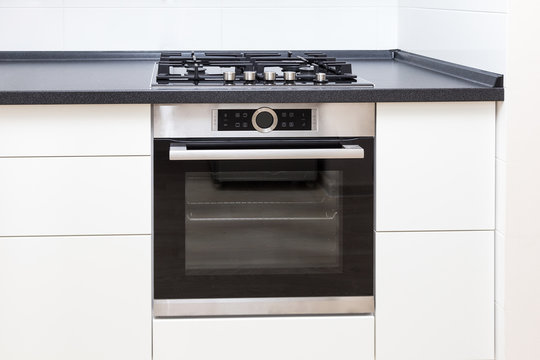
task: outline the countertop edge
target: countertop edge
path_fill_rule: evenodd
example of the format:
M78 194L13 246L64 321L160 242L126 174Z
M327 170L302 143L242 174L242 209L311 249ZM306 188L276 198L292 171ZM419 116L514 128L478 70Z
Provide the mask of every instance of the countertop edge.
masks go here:
M188 91L154 91L150 90L120 91L6 91L0 92L0 105L36 105L59 104L147 104L170 103L236 103L283 102L294 103L309 102L313 103L322 102L444 102L481 101L504 101L504 88L445 88L441 89L433 88L426 89L400 88L398 89L384 89L342 90L328 92L314 91L265 91L247 92L210 90Z

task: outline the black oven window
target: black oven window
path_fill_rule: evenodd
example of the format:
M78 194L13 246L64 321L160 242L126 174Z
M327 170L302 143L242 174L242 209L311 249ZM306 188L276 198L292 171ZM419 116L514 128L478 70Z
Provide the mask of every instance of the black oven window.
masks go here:
M342 172L333 170L277 171L222 171L215 169L209 172L185 172L185 275L307 274L336 273L342 272Z

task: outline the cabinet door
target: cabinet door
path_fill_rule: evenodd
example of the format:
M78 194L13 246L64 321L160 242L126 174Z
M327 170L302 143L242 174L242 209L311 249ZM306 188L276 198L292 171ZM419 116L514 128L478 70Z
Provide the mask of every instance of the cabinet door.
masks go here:
M35 158L0 158L0 236L70 235L151 234L151 156L134 156L132 157L57 157Z
M44 360L109 360L127 359L134 360L151 360L151 238L147 236L78 237L28 237L0 238L0 359L19 360L37 359Z
M399 103L377 104L376 137L376 231L455 230L494 230L495 194L495 102L464 103Z
M108 105L42 105L0 106L0 157L29 156L76 156L115 155L151 155L151 123L150 104Z
M494 359L494 234L490 231L472 232L440 232L376 233L376 348L377 360L434 360Z
M154 360L207 360L211 359L230 360L326 360L330 359L351 360L374 360L374 329L373 316L312 316L306 317L215 318L197 319L155 319L153 332L154 342L153 346Z

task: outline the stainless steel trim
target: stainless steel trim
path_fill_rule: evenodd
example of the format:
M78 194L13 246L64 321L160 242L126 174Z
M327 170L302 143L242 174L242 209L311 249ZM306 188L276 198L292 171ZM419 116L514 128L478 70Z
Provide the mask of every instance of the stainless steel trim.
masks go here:
M356 297L313 297L291 298L248 298L226 299L154 299L154 317L180 317L203 316L231 316L254 315L299 315L322 314L372 314L374 310L374 296L360 296Z
M234 160L271 159L345 159L349 158L360 159L364 158L364 149L357 145L345 145L341 148L321 149L234 149L188 150L186 146L178 145L170 145L169 160Z
M254 112L252 116L252 124L255 129L260 132L265 133L269 132L275 129L277 125L278 121L278 119L277 115L275 111L267 107L261 107ZM273 120L272 124L267 128L262 128L257 124L256 119L258 115L263 112L267 112L272 116Z
M218 110L216 109L214 109L210 112L212 113L211 117L212 117L211 127L211 131L218 131Z

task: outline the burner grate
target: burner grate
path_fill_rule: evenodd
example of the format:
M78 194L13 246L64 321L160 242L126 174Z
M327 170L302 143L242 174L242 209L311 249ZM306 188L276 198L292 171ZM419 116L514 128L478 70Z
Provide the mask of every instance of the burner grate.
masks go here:
M352 64L341 61L322 52L277 52L257 51L243 52L212 51L208 52L162 52L157 68L155 85L230 85L234 84L265 85L359 85L367 86L372 85L365 82L358 84L356 75L352 73ZM250 72L251 76L247 82L244 72ZM253 72L255 72L255 76L253 80Z

